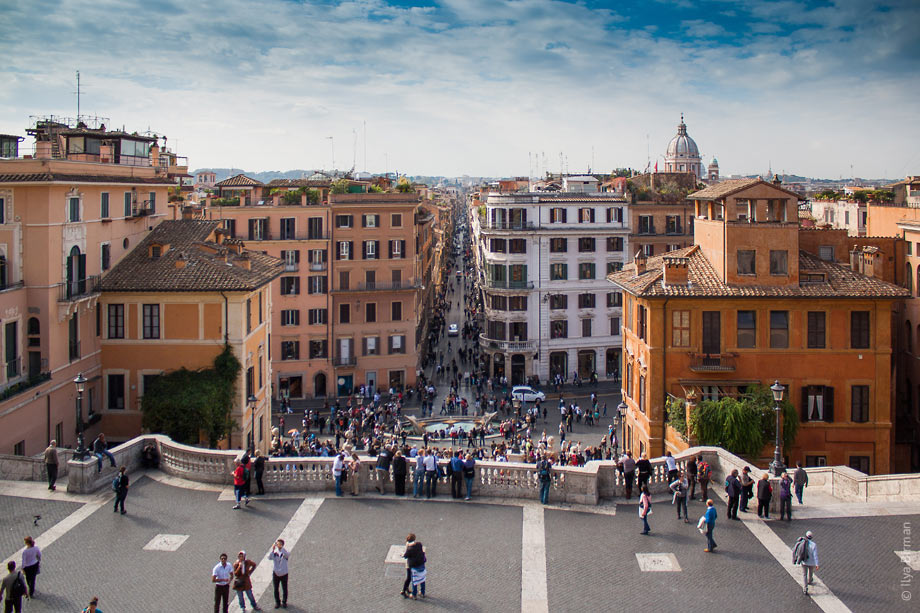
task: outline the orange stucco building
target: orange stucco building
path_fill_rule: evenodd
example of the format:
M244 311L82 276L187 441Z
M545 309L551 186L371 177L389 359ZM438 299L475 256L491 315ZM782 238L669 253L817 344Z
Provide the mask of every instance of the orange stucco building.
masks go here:
M625 293L623 321L624 370L623 396L627 406L625 445L636 453L662 454L666 445L665 403L668 397L712 399L743 393L748 386L779 381L800 413L801 426L794 445L784 451L788 462L808 464L846 464L871 474L890 472L893 458L892 311L907 291L871 275L882 268L875 253L864 253L850 266L843 266L801 249L797 216L798 195L761 180L728 180L690 195L695 207L694 246L652 258L638 256L631 267L607 277Z
M242 366L230 417L237 425L228 442L230 447L243 447L254 441L255 447L266 451L270 441L271 323L272 296L269 284L283 272L281 260L244 249L240 240L231 239L222 232L218 221L190 220L164 220L102 280L99 307L101 315L101 427L114 439L133 437L141 430L141 405L145 387L156 377L181 366L192 370L212 367L214 358L229 344Z

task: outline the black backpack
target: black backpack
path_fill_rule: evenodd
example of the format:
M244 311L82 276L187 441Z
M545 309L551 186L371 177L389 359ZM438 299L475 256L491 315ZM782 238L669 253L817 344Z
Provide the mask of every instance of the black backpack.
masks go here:
M10 588L10 592L11 600L16 601L21 598L26 594L26 585L22 573L18 571L16 581L12 584Z
M793 562L796 566L802 564L808 556L808 542L805 536L798 538L793 547Z

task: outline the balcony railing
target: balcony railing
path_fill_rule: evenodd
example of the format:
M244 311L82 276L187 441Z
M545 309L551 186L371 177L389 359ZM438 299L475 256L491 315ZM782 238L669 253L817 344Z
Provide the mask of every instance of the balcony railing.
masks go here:
M326 262L314 262L309 264L309 270L313 272L318 272L327 270L327 266L328 266Z
M482 230L516 230L523 231L535 229L535 224L531 222L499 221L494 221L483 226Z
M333 357L333 365L337 367L352 366L356 365L357 361L357 357L355 356L344 357L340 356Z
M99 292L99 287L100 275L94 275L83 279L63 281L59 286L59 295L58 302L69 302L93 295Z
M0 402L25 391L30 388L45 382L51 379L51 372L42 372L13 384L0 391Z
M721 354L689 353L691 359L689 368L693 372L705 373L708 372L733 372L736 368L736 360L737 354Z
M10 380L19 377L21 372L21 357L17 357L7 362L6 367L6 376L7 380Z
M285 263L284 266L284 272L297 272L299 269L299 264L297 263Z
M491 350L495 350L511 352L535 351L536 341L532 340L516 341L507 341L487 338L484 334L480 334L479 339L481 348Z
M486 279L484 284L486 288L493 289L513 289L511 290L520 289L520 290L527 289L533 289L534 285L533 281L514 281L504 280Z
M334 292L353 292L376 291L385 291L412 290L419 289L421 285L420 281L411 279L406 281L376 282L361 282L347 288L337 288Z

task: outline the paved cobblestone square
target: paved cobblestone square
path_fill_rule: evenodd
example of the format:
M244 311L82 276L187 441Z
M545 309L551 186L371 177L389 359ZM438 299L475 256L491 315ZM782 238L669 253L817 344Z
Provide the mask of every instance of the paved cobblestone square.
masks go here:
M72 502L42 500L9 496L0 496L0 510L2 521L0 532L0 559L6 559L14 554L24 546L22 537L29 535L35 537L49 527L62 520L83 505ZM33 519L37 515L41 516L36 527ZM17 564L21 561L17 558Z

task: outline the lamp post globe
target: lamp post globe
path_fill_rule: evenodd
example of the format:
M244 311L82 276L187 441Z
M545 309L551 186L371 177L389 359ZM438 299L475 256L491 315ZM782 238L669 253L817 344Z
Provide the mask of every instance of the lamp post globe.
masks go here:
M623 401L621 400L617 407L618 414L619 418L620 432L620 447L625 451L626 447L625 434L625 417L628 409L628 405Z
M257 403L257 399L254 395L250 395L247 401L250 409L251 425L249 436L249 444L248 448L250 452L253 452L255 447L254 428L254 416L255 408Z
M88 380L83 376L81 371L73 380L77 392L76 409L76 422L77 444L74 454L74 459L81 461L85 459L88 454L85 447L84 434L84 425L82 415L82 399L86 384Z
M780 385L777 379L770 388L774 400L775 422L775 446L774 459L771 465L773 475L779 477L785 472L786 468L782 460L780 416L781 408L780 406L786 386Z

